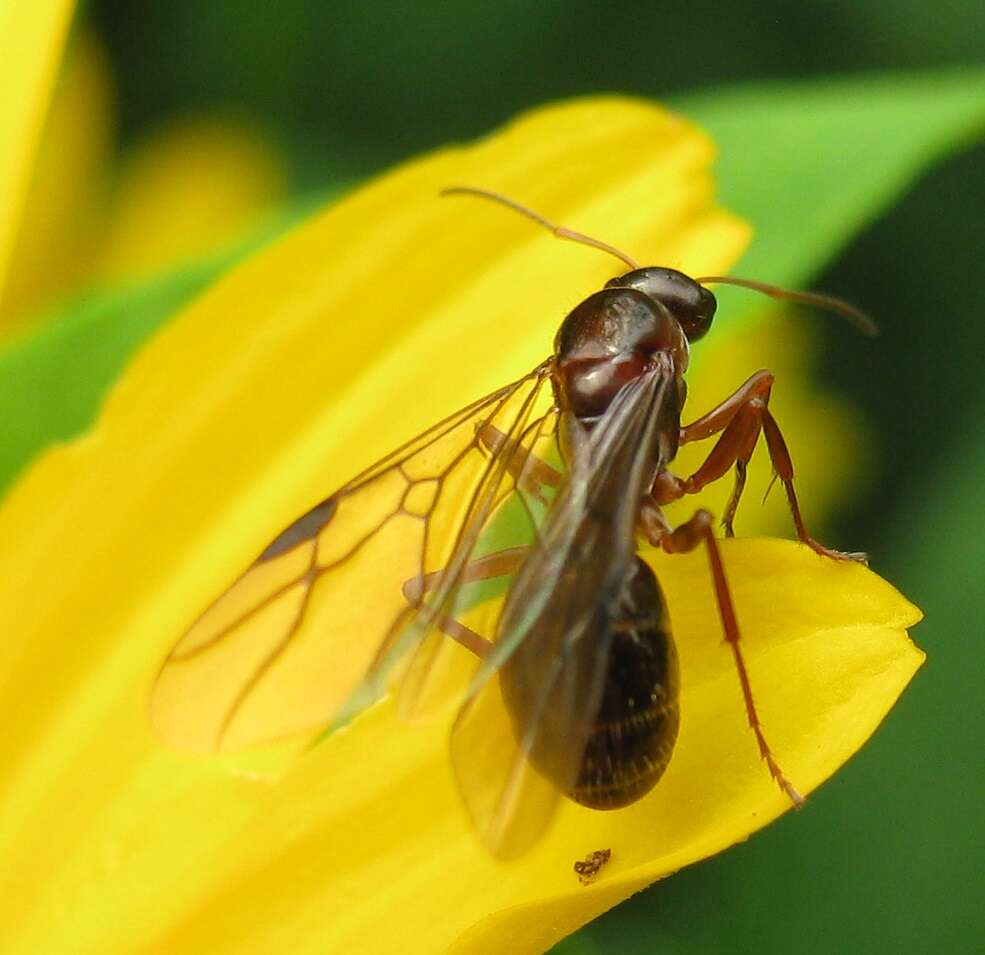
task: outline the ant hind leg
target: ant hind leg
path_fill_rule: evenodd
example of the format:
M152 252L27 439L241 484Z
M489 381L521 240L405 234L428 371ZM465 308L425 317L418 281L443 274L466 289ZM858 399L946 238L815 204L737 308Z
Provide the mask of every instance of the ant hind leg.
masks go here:
M779 787L796 807L805 801L783 772L766 740L754 701L750 679L741 647L739 625L723 565L719 545L712 531L713 518L709 511L701 509L696 512L692 518L669 533L661 541L661 547L668 553L680 553L692 551L703 543L707 549L717 603L726 641L732 652L742 691L749 726L754 733L761 757L766 763L771 775Z

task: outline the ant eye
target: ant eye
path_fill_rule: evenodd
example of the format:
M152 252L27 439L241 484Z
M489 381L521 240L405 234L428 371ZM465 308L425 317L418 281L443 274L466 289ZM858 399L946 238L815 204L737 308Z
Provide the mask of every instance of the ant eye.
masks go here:
M609 281L606 287L633 288L642 292L665 307L680 325L689 342L693 342L704 336L710 329L717 305L716 299L710 291L682 272L669 268L649 267L632 271Z

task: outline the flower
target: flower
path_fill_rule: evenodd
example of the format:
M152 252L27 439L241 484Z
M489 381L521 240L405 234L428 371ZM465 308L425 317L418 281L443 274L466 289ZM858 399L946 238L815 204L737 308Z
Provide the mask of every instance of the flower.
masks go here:
M8 727L0 742L4 789L0 852L17 881L3 894L9 951L309 951L536 952L652 880L744 838L789 808L757 757L729 655L723 647L704 554L651 557L667 593L682 665L682 731L671 767L654 793L625 811L598 814L566 803L549 835L520 861L507 867L489 857L469 828L447 760L448 717L426 725L402 725L384 700L273 777L260 761L193 760L169 752L152 736L146 715L149 690L161 659L194 617L284 525L332 488L457 406L527 371L546 355L563 311L611 277L612 265L596 252L556 242L517 217L436 197L447 184L478 183L522 199L555 218L693 274L721 273L735 260L750 230L714 203L710 141L684 120L646 103L597 97L536 111L474 146L437 152L383 176L230 272L151 342L118 383L91 433L44 456L15 488L0 513L0 620L9 638L0 667ZM832 773L872 732L923 659L903 633L920 614L887 584L861 566L827 561L792 541L727 541L723 548L759 706L784 769L806 794ZM602 878L586 889L574 878L573 862L602 847L613 851Z
M0 12L0 34L6 37L16 37L18 42L11 45L4 67L5 89L5 107L0 116L0 291L4 286L10 253L25 197L25 189L62 48L74 5L70 0L52 0L38 4L7 4Z
M105 52L96 34L83 30L70 42L39 132L34 156L19 186L16 221L12 221L6 284L0 295L0 334L6 334L40 318L58 300L87 287L146 276L226 247L258 226L282 199L286 179L283 156L260 131L244 121L214 116L188 116L163 122L124 153L116 170L112 153L115 123L112 76Z

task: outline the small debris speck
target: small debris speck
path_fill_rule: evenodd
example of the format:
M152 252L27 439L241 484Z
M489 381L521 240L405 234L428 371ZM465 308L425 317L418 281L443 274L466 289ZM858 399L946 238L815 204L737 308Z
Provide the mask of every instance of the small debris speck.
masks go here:
M583 860L575 862L573 868L582 884L587 885L595 880L600 870L609 862L611 855L611 849L600 849L592 852Z

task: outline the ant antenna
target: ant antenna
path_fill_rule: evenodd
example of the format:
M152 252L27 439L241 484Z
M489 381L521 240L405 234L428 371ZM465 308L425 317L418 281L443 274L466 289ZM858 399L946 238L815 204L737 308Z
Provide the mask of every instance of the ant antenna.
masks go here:
M773 298L807 305L838 314L852 322L862 333L871 337L878 334L878 327L870 317L846 301L830 295L789 290L756 281L741 278L724 276L705 276L694 280L699 284L728 284L756 291ZM616 247L587 235L556 224L529 208L502 194L481 188L466 186L446 187L439 192L440 196L468 195L493 201L527 217L550 231L555 237L579 243L605 252L619 259L632 270L637 270L641 267L627 254Z
M492 191L474 187L458 186L441 189L440 196L458 195L469 195L495 201L533 220L550 231L558 238L573 241L605 252L619 259L632 270L636 270L640 267L630 256L613 246L589 236L555 224L529 208L501 194Z
M863 312L844 300L825 294L789 290L756 281L741 278L724 276L704 276L694 280L700 284L729 284L759 292L775 299L784 300L816 307L822 310L837 314L847 319L862 333L871 337L878 335L879 329L875 322Z

